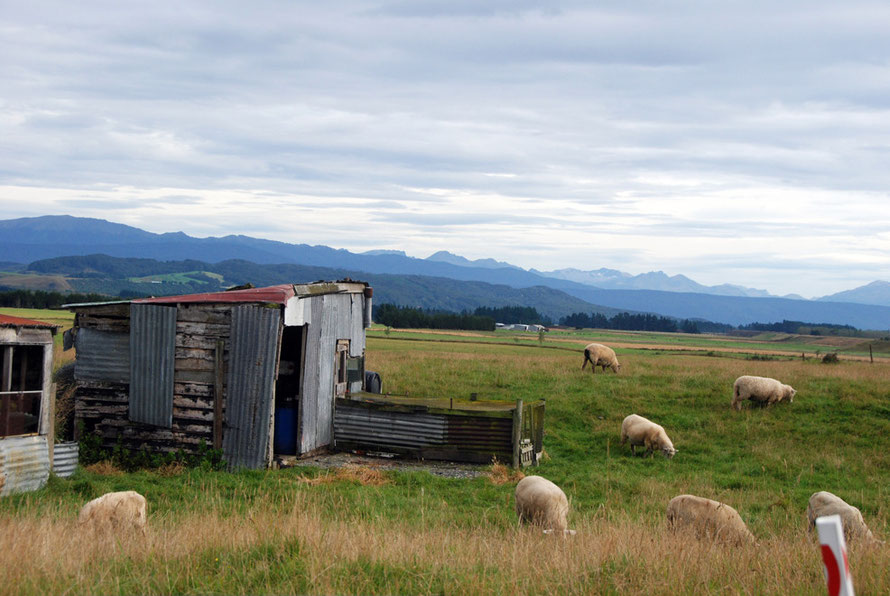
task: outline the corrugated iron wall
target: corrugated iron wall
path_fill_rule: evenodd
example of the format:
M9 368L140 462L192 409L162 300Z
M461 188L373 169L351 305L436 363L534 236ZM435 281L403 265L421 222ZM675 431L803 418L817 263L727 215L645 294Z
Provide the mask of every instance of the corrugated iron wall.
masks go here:
M79 380L129 383L130 375L130 341L128 332L107 331L86 327L81 327L77 329L76 342L77 357L75 363L75 377Z
M454 413L430 412L420 408L410 411L400 408L390 408L383 404L342 399L338 399L334 426L335 434L335 446L339 449L356 449L371 450L409 455L422 458L487 463L496 457L500 462L510 462L512 458L512 430L513 420L511 411L505 411L502 418L494 415L478 416Z
M0 496L4 496L12 493L36 490L45 485L49 476L50 466L47 436L26 436L0 439Z
M363 325L363 295L346 293L315 296L302 299L305 303L304 312L307 325L307 336L301 404L300 435L300 453L306 453L333 443L332 433L334 418L334 378L337 339L350 339L349 355L353 357L363 355L365 347L365 333Z
M53 453L53 466L52 470L54 474L60 477L69 477L73 475L79 462L79 444L76 442L55 443Z
M130 304L130 392L129 415L131 421L167 428L172 426L174 383L174 350L176 335L177 310L175 306L164 306L148 304Z
M281 322L281 310L252 306L237 306L232 311L231 341L227 383L226 424L223 440L223 453L230 467L261 468L268 466L271 455L270 449L275 377L277 372Z

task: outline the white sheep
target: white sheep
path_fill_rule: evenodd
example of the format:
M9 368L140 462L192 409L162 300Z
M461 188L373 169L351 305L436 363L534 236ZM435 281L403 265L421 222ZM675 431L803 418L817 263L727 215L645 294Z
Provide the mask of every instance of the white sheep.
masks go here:
M81 509L78 520L79 525L85 525L99 529L134 529L145 533L147 505L145 497L134 491L117 492L107 493L86 503Z
M772 378L746 375L737 378L733 387L732 407L737 411L741 411L741 402L745 400L764 402L768 405L784 400L792 402L796 392L792 387Z
M685 494L672 498L668 505L666 512L668 521L672 529L691 528L699 539L708 539L734 545L753 544L756 540L736 510L730 506L717 501L689 494Z
M567 529L567 517L569 506L565 493L554 483L540 476L526 476L517 484L514 495L516 512L520 521L541 526L548 532L556 532L565 534L575 533Z
M623 446L629 439L631 450L635 456L635 446L644 446L649 454L654 454L655 449L659 449L666 458L672 458L677 452L663 427L645 418L632 413L624 419L621 426L621 438L620 442Z
M815 527L816 519L823 516L834 515L839 515L841 519L845 538L848 541L861 539L868 542L876 541L872 533L865 523L859 509L847 503L839 497L827 491L821 491L815 493L810 497L807 510L807 515L810 531Z
M602 367L603 373L607 368L611 368L616 374L620 371L621 366L617 359L615 352L607 346L597 343L591 343L584 348L584 361L582 364L582 371L589 362L592 364L592 373L595 374L595 370L598 365Z

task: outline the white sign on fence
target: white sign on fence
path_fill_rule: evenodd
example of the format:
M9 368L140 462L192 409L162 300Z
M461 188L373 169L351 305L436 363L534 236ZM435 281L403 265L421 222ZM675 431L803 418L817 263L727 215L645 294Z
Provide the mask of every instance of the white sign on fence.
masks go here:
M816 523L824 565L829 596L855 596L849 566L841 520L839 515L831 515L817 518Z

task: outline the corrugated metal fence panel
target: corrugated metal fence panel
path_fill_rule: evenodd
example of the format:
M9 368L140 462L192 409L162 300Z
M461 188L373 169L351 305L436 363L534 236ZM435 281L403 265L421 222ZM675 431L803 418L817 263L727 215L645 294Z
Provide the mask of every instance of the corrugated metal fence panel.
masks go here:
M406 454L433 459L446 459L458 461L490 462L495 457L504 462L512 458L512 415L507 417L452 415L437 412L431 413L420 410L414 412L394 410L384 405L339 399L337 405L334 427L336 448L363 449Z
M37 490L46 484L50 470L49 454L47 436L39 436L17 437L7 438L0 440L0 497L13 493Z
M81 327L77 329L76 340L75 378L81 380L128 383L130 378L130 341L128 333L104 331L97 330L87 327Z
M57 443L54 445L53 458L53 473L60 477L69 477L73 475L76 470L79 460L79 444L76 442L67 442L63 443Z
M131 421L167 428L172 427L174 375L174 353L176 329L176 307L133 303L130 310L130 390L129 417Z
M281 322L281 313L278 309L250 306L238 306L232 310L231 346L228 366L226 420L223 443L224 457L231 468L264 468L268 465L274 390Z
M447 422L443 416L420 413L409 413L378 410L357 406L353 406L341 400L338 404L334 423L335 443L352 442L360 444L368 448L382 451L411 448L417 449L447 445Z

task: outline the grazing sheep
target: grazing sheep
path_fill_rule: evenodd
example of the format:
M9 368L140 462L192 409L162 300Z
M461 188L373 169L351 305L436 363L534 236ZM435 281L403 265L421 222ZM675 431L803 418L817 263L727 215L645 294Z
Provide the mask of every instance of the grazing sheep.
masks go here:
M807 516L810 530L814 530L817 517L839 514L841 518L845 538L848 542L857 539L861 539L865 541L877 541L865 523L859 509L847 503L839 497L827 491L821 491L815 493L810 497L807 510Z
M659 449L666 458L672 458L677 452L663 427L635 414L631 414L624 419L621 426L621 445L625 444L629 439L631 450L635 456L635 446L645 446L648 454L654 454L654 449Z
M591 343L584 348L584 361L582 364L582 371L589 361L592 365L592 373L595 374L595 370L598 365L602 367L603 373L607 368L611 368L615 373L619 372L621 366L617 359L615 352L607 346L597 343Z
M683 527L690 527L699 539L709 539L732 545L754 544L756 540L735 509L723 503L694 495L685 494L672 498L667 507L667 519L672 529Z
M768 405L784 400L792 402L797 390L772 378L745 375L736 380L733 387L732 407L738 411L741 411L741 402L745 400L764 402Z
M516 512L521 521L541 526L547 531L552 531L562 533L572 533L567 530L567 517L569 506L565 493L554 483L540 476L526 476L517 484L514 495Z
M95 528L112 529L121 528L139 530L144 534L145 530L147 503L145 497L134 491L124 491L105 494L85 504L80 511L78 521L80 525L88 525Z

